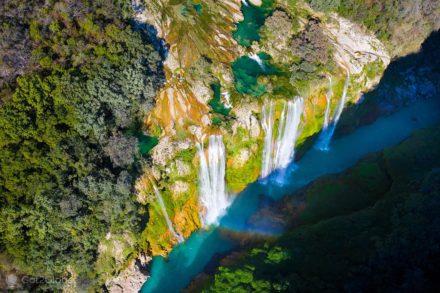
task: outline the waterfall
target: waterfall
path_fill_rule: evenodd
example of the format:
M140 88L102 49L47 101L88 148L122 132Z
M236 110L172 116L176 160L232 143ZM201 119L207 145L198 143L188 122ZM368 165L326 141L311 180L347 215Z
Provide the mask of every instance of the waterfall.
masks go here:
M323 130L328 128L330 116L331 100L332 94L333 96L332 87L332 79L329 75L328 80L329 78L329 85L328 90L326 96L326 107L324 121L323 126Z
M261 176L263 178L267 177L270 173L272 169L273 138L274 114L273 106L273 102L269 100L269 104L264 104L262 111L262 127L265 133L264 142L262 167Z
M242 0L241 2L246 6L250 6L249 5L246 0Z
M199 180L200 199L201 203L204 208L204 214L202 217L202 221L205 227L206 226L217 223L219 219L225 212L230 203L229 200L225 185L225 150L221 135L210 135L209 140L208 155L206 156L203 145L197 144L200 161Z
M256 62L263 71L265 70L265 67L262 60L261 59L258 55L259 54L253 54L249 55L249 57L250 58Z
M156 185L152 182L152 185L159 204L163 215L166 221L168 228L171 233L178 241L180 243L184 241L184 238L178 233L174 230L173 226L168 214L162 197Z
M328 151L329 149L330 142L335 131L338 122L345 106L347 96L347 92L349 84L350 76L348 72L347 71L347 76L344 85L342 96L340 100L336 111L332 121L331 122L327 127L322 130L317 142L316 148L322 151Z
M274 140L274 111L272 102L263 106L263 111L262 127L265 132L261 178L265 178L273 171L279 169L285 169L294 158L295 150L295 145L299 132L299 126L304 107L304 100L300 97L293 101L289 101L285 104L279 121L276 140Z
M222 95L224 97L225 101L225 107L230 108L232 108L232 104L230 100L230 93L228 92L223 92Z

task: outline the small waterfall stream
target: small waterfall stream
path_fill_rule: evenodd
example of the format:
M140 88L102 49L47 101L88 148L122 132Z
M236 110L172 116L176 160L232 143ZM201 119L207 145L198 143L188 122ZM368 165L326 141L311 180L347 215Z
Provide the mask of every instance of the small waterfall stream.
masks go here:
M331 99L333 94L332 89L332 79L329 75L328 80L329 78L329 85L328 90L326 96L326 107L324 119L323 128L322 128L323 130L327 129L329 125L331 104Z
M261 178L265 178L274 170L286 168L289 163L294 159L295 149L295 145L298 135L299 126L304 107L304 101L300 96L294 101L289 101L285 104L279 121L276 140L274 137L274 106L272 101L271 101L263 106L263 113L262 126L265 133L263 155Z
M166 221L168 228L171 233L178 241L180 243L184 241L184 238L178 233L174 230L173 226L168 214L162 197L160 192L155 184L152 181L152 185L159 204L163 215Z
M250 57L248 58L250 58L256 62L263 71L265 71L265 67L262 60L258 55L259 54L252 54L248 56Z
M230 98L231 96L229 92L223 92L222 95L224 97L225 101L225 107L228 108L232 108L232 104Z
M338 122L341 116L346 103L348 86L349 86L350 75L347 71L347 76L345 81L342 95L335 113L333 119L330 124L323 128L319 136L318 141L316 145L316 148L322 151L329 151L329 147L331 140L336 128Z
M211 135L209 139L208 153L206 157L203 145L197 144L200 161L199 180L200 201L205 210L203 215L201 216L204 226L208 226L217 223L221 216L223 216L230 203L226 190L225 177L225 149L221 135Z
M262 127L265 133L264 141L263 156L262 168L261 173L261 178L265 178L270 174L272 167L273 140L274 112L274 108L273 101L271 100L263 105L262 116Z

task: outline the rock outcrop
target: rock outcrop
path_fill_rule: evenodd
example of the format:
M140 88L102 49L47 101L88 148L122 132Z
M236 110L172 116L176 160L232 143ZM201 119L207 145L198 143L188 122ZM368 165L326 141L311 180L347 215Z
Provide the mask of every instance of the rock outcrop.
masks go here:
M260 112L260 106L255 102L250 103L239 105L233 109L233 114L237 117L232 126L233 136L237 133L238 128L240 127L248 131L251 137L256 138L260 136L261 129L260 124L255 114Z
M365 65L378 61L381 61L385 68L390 62L390 57L385 47L375 35L366 31L360 26L334 14L333 14L330 21L325 26L325 32L334 48L334 59L339 66L346 69L352 74L360 74L362 71Z
M116 277L106 282L106 287L109 292L114 293L135 293L139 292L142 286L149 277L148 272L146 269L147 264L151 261L150 257L144 255L140 255L138 259L132 261L125 270L124 270Z

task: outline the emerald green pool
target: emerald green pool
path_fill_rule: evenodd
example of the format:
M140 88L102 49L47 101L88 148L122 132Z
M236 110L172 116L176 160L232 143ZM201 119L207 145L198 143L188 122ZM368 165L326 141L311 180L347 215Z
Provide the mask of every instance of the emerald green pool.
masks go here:
M138 139L138 145L140 153L143 156L148 154L152 148L158 144L158 138L152 136L148 136L141 133L137 135Z
M253 41L260 41L260 29L264 24L266 18L272 13L274 5L274 0L263 0L260 7L252 5L250 2L248 5L242 5L241 9L244 17L243 21L239 22L237 25L237 30L233 34L234 39L241 45L245 47L251 46Z
M213 98L209 101L209 104L214 112L225 116L229 115L231 108L226 107L221 101L221 87L220 83L217 82L211 85L211 89L213 90L214 94Z
M234 76L235 85L236 91L242 94L248 94L255 97L258 97L262 95L266 92L266 86L258 82L258 77L263 76L282 74L275 66L271 64L269 55L263 52L261 52L256 55L261 59L262 67L253 59L249 56L243 56L239 58L232 63L232 68Z

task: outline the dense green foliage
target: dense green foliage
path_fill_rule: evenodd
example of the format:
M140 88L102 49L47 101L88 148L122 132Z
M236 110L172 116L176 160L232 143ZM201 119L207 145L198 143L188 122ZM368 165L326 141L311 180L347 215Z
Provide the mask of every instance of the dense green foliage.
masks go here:
M304 198L306 207L300 218L294 221L300 225L292 228L278 240L252 249L234 264L219 269L206 292L232 291L237 292L263 292L274 291L303 292L334 291L374 291L378 289L385 291L430 291L436 289L437 264L440 258L439 241L440 183L440 150L437 146L440 142L440 127L420 131L401 145L371 156L343 174L320 179L296 194L296 198Z
M290 82L299 92L303 92L310 84L314 80L320 79L324 75L335 70L335 66L333 58L331 57L333 48L330 44L322 29L320 20L312 18L310 18L302 31L293 38L290 42L290 46L295 57L294 61L290 66L289 73L291 71Z
M77 1L70 4L66 1L48 1L35 11L29 29L24 32L33 44L32 56L38 60L40 71L29 73L17 79L15 91L5 102L0 109L0 252L12 258L16 267L23 273L45 277L65 275L68 267L83 278L100 281L94 273L93 265L98 255L98 244L108 232L116 233L141 231L140 220L133 196L133 182L138 171L140 155L137 137L129 135L130 130L151 108L157 87L161 85L162 77L159 56L138 32L134 32L121 17L123 13L115 1ZM10 14L17 13L15 3L8 2Z
M330 11L338 12L341 16L356 20L360 20L371 30L377 33L380 38L385 39L389 37L390 30L388 26L389 22L396 19L398 13L397 9L398 5L397 1L392 0L380 1L344 0L308 0L311 7L317 10L329 12Z
M314 9L327 12L333 11L344 17L351 19L354 21L361 22L370 30L374 32L381 40L385 41L389 40L394 31L395 26L399 26L400 22L412 22L415 28L422 30L426 20L421 21L416 17L425 16L428 20L432 11L439 8L437 0L431 0L424 1L416 0L405 0L401 1L389 0L372 1L356 0L306 0ZM414 12L418 11L414 16Z
M128 43L133 39L125 36L133 34L121 16L128 16L129 1L123 0L100 0L96 1L86 0L66 1L68 0L48 1L35 0L29 1L22 1L4 0L0 5L0 33L1 37L0 50L0 71L2 79L0 83L1 88L10 87L9 83L14 83L16 76L36 70L49 70L57 68L69 68L98 63L105 59L118 61L124 49L128 48Z

